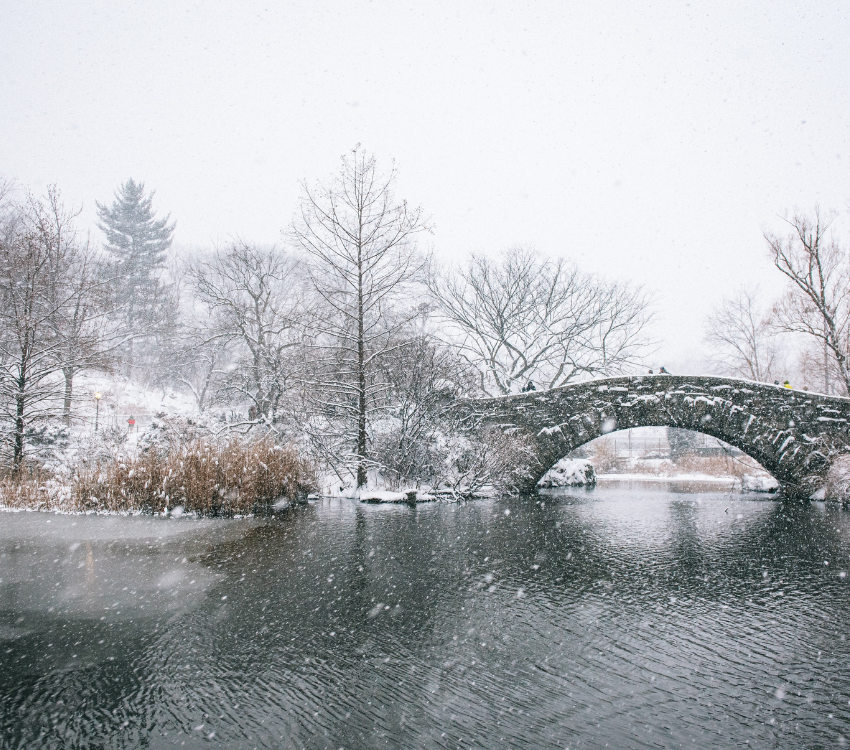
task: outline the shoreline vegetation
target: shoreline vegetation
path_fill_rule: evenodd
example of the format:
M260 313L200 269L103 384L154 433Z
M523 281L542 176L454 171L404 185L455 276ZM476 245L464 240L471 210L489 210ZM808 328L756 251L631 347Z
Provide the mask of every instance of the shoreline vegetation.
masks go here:
M153 448L135 455L118 455L110 460L98 462L81 461L64 475L39 468L30 473L12 474L0 479L0 508L74 512L189 514L210 517L260 514L303 500L317 488L316 472L312 464L301 456L296 446L275 444L269 436L251 440L231 437L220 442L197 439L168 450Z
M146 515L238 518L267 515L306 502L308 498L344 497L366 503L413 504L423 502L472 500L490 497L495 490L485 487L469 493L423 489L369 489L331 494L319 490L323 485L314 465L300 453L296 446L276 444L270 437L247 439L232 436L221 441L198 438L169 447L156 446L134 455L117 455L106 461L81 461L63 474L41 468L0 479L0 511L41 511L74 514ZM692 457L680 462L663 461L658 466L632 462L629 466L609 467L598 475L588 459L563 459L541 480L539 487L545 491L595 486L597 482L709 482L732 483L738 490L773 493L779 488L775 480L757 467L727 461Z

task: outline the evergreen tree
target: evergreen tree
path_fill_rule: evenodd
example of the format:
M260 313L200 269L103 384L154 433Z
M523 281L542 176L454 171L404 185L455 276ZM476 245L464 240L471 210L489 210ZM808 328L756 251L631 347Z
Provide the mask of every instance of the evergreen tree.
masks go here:
M668 440L670 447L670 455L672 460L676 462L688 455L693 455L698 451L701 441L700 433L687 429L672 427L667 427L667 434Z
M157 336L171 321L175 299L171 289L163 281L163 271L175 226L173 222L169 224L170 214L159 220L152 206L154 191L145 196L144 184L130 179L115 191L115 199L110 207L97 203L99 226L106 236L105 249L113 256L115 263L116 292L120 295L122 315L128 334L138 340ZM132 337L128 346L128 364L131 368L140 354L138 346L134 355Z

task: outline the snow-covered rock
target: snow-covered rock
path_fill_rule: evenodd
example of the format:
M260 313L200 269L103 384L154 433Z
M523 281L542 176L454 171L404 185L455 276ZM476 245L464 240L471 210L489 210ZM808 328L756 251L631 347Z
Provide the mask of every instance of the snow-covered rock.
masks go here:
M361 502L374 503L411 503L426 502L436 500L435 496L428 493L416 490L406 490L398 492L383 490L361 490L359 494L359 498Z
M596 476L594 468L589 460L564 458L559 461L538 481L537 486L541 488L551 488L569 486L596 485Z
M811 499L824 499L831 501L846 503L850 500L850 455L841 455L834 460L828 472L825 485L821 489L821 497L814 497Z
M751 475L744 474L741 478L742 491L747 492L759 492L774 493L779 490L779 482L773 477L767 474Z

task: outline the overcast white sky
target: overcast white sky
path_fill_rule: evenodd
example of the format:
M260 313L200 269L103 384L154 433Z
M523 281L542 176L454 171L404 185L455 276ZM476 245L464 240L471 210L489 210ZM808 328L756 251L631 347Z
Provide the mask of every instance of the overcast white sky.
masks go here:
M55 181L69 201L84 204L83 224L94 226L94 200L109 201L116 186L131 176L156 190L156 206L177 220L176 243L206 245L235 234L260 242L276 242L292 215L302 179L326 178L337 169L339 156L358 142L400 169L400 196L423 207L435 223L434 250L446 259L527 242L549 253L570 255L586 268L644 284L658 297L658 362L675 371L698 369L703 317L723 294L750 280L777 291L782 283L767 261L761 232L784 210L815 205L847 210L850 123L850 2L753 1L667 2L393 2L117 2L5 0L0 27L0 172L38 191Z

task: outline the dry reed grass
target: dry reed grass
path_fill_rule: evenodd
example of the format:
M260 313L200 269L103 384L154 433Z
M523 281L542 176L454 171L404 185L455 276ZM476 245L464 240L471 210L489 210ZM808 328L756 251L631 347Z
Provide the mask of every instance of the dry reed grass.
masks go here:
M709 456L704 456L688 453L680 457L676 461L662 460L644 461L640 459L629 460L617 457L610 445L601 442L590 455L590 460L598 474L615 473L627 473L668 476L687 474L701 474L710 476L725 477L733 476L740 479L747 475L758 475L767 473L755 460L746 455L733 455L729 454Z
M41 476L40 472L34 472L21 475L7 475L0 478L0 506L17 509L51 510L58 507L61 503L53 501L57 494L49 484L50 480Z
M675 463L676 471L685 473L704 474L714 476L734 476L740 479L745 475L762 474L766 472L760 464L745 454L739 455L732 455L700 456L692 454L685 454Z
M317 483L314 469L293 446L278 446L269 438L247 441L236 438L221 444L197 439L165 453L150 450L135 457L118 458L101 465L81 465L68 483L38 476L8 477L0 482L0 497L3 505L10 507L83 511L91 510L160 512L182 506L184 511L210 516L256 513L270 510L272 504L281 499L296 501L315 489Z
M621 468L621 462L618 458L613 445L609 440L600 440L593 445L589 455L589 459L597 474L604 474L614 472Z

